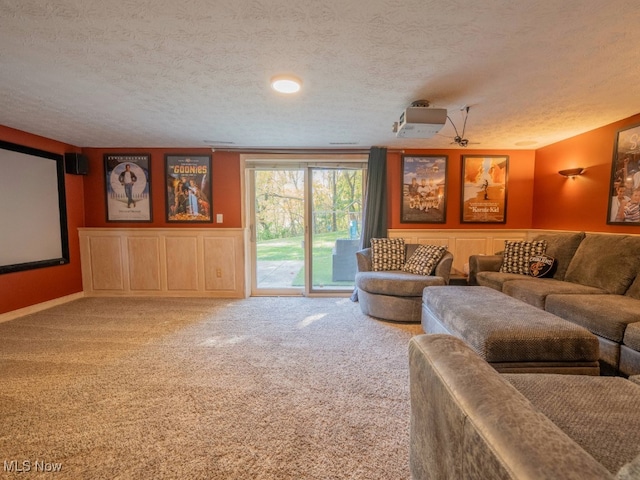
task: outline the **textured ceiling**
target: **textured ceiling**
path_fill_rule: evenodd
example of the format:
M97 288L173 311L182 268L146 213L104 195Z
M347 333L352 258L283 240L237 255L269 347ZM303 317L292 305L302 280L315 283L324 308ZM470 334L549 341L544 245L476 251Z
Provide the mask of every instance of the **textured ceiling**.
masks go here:
M449 148L454 131L449 123L432 139L397 139L391 128L404 109L417 99L429 99L433 106L447 108L453 121L461 128L463 105L470 105L466 136L475 148L537 148L601 126L640 112L640 10L637 0L307 0L0 0L0 124L83 147L199 147L214 144L226 147L313 148L367 148L373 145L403 148ZM290 72L304 79L303 91L290 98L269 90L270 76Z

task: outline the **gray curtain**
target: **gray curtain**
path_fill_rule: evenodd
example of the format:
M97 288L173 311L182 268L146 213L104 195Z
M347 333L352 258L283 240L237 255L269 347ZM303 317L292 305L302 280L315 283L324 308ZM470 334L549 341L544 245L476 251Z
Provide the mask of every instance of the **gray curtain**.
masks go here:
M369 248L371 238L383 238L387 236L387 196L386 175L387 149L383 147L372 147L369 153L367 173L367 181L360 242L360 248ZM357 287L351 297L351 301L357 301Z

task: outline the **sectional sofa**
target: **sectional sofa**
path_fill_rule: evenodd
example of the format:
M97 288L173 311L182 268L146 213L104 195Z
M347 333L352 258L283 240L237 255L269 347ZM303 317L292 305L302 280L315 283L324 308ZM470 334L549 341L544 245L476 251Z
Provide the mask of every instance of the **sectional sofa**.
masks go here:
M640 386L637 382L640 377L631 378L534 373L500 374L461 340L451 335L432 334L413 337L409 345L411 416L410 439L410 463L413 480L445 479L486 480L523 479L550 480L600 480L605 479L628 480L640 478Z
M605 374L620 374L626 376L640 374L640 236L576 232L537 235L532 241L543 241L546 245L546 254L556 259L556 268L552 278L538 278L523 274L500 271L503 264L503 254L489 255L474 255L469 258L469 284L490 287L586 328L599 338L601 372Z

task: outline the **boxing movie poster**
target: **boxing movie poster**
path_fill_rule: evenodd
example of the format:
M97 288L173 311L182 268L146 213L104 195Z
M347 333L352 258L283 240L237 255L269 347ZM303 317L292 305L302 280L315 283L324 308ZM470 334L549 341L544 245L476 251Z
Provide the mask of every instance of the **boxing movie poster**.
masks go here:
M462 196L461 223L506 223L506 217L508 156L483 156L465 155L462 159Z
M193 156L167 155L165 159L166 175L166 222L212 222L211 197L211 156Z
M150 173L150 154L104 154L106 189L106 199L107 221L124 222L152 222L152 211Z

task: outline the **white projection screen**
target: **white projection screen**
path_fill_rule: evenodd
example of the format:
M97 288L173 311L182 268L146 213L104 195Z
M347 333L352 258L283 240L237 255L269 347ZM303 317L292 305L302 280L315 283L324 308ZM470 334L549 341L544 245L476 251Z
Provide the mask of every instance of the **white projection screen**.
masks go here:
M69 254L64 181L64 167L62 155L0 141L0 274L36 268L65 264L69 262Z

